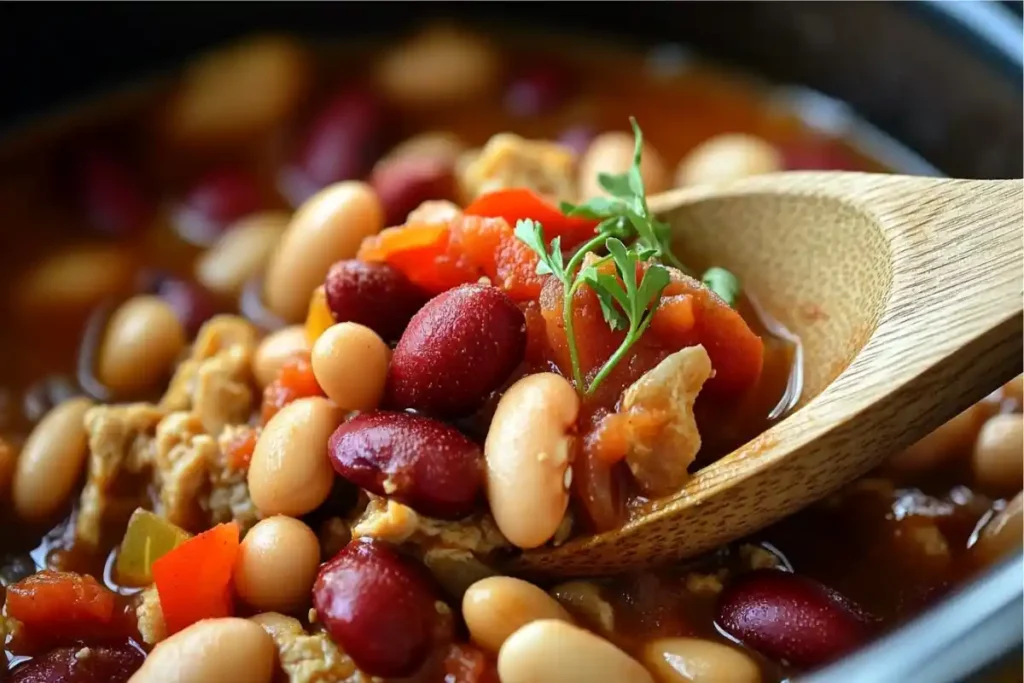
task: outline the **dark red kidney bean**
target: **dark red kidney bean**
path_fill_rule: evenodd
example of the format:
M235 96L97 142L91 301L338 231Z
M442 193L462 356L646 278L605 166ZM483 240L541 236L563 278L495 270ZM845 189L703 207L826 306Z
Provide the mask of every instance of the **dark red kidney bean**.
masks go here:
M504 99L505 107L514 115L523 117L536 116L551 112L564 102L571 91L571 77L565 69L549 64L540 64L529 68L512 80L505 93Z
M186 240L201 245L210 245L235 221L262 208L263 202L257 182L252 176L240 169L224 168L206 174L188 191L176 213L175 219L178 231Z
M387 264L365 262L352 259L337 262L329 270L325 280L326 300L335 320L339 322L355 322L371 328L386 341L394 341L400 337L411 319L427 300L427 296L398 270Z
M143 664L144 656L136 647L127 644L117 646L95 645L88 647L88 655L80 657L75 656L84 647L66 647L58 648L15 667L9 674L9 683L124 683Z
M456 519L472 513L480 497L484 479L483 457L479 446L451 426L427 417L405 413L378 411L359 415L339 426L330 438L328 451L336 472L358 486L378 495L395 499L426 515L448 519Z
M452 417L469 414L481 406L491 392L499 388L521 361L525 352L526 339L524 314L509 297L496 287L478 284L467 284L447 291L429 300L411 320L394 351L389 369L385 399L385 405L400 409L412 409L441 416Z
M424 663L430 653L440 617L436 604L439 598L437 592L423 571L382 543L368 540L355 540L345 547L331 560L322 566L313 587L313 604L318 617L330 635L366 674L387 678L411 675Z
M362 90L351 90L343 92L330 101L313 120L301 142L295 160L283 169L281 179L281 190L296 207L322 188L332 183L364 177L381 148L381 138L385 125L382 106L372 93Z
M567 128L561 133L557 139L558 143L573 150L577 156L582 156L586 151L593 140L597 135L597 130L590 126L582 125L578 125Z
M100 231L113 237L125 238L138 234L149 225L155 213L155 205L139 181L137 173L122 159L109 149L94 147L84 151L75 159L74 178L76 192L90 223Z
M855 649L867 640L871 631L871 620L859 607L837 592L809 578L777 570L759 570L740 577L725 589L719 599L717 621L725 631L746 645L774 660L805 669L821 666Z
M206 321L218 312L213 294L198 284L158 270L146 270L139 278L139 289L143 292L159 296L174 310L189 336L193 336Z
M386 225L391 226L403 224L408 214L423 202L429 200L454 200L455 192L454 168L451 162L445 159L405 157L378 165L371 177L371 183L385 209Z

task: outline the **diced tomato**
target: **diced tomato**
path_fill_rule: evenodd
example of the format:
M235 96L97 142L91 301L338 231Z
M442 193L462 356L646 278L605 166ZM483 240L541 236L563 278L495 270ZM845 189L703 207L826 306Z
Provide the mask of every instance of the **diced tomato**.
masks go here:
M261 410L261 417L263 424L267 423L279 410L292 401L302 398L325 395L315 378L308 354L298 354L285 361L279 373L278 377L265 388Z
M384 262L399 270L412 282L430 294L438 294L461 284L477 281L484 273L457 249L450 248L451 232L449 223L425 224L410 224L386 229L377 235L364 240L357 255L358 259L368 262Z
M244 427L234 432L226 441L224 448L226 461L231 468L237 470L247 470L253 454L256 442L260 433L260 429Z
M21 622L25 628L35 634L55 639L80 639L108 635L109 628L116 623L116 595L91 576L68 572L43 570L8 587L6 601L7 615Z
M152 573L169 635L203 619L231 616L233 612L233 598L231 584L233 570L239 547L239 528L236 521L219 525L186 541L154 562L152 566Z
M557 207L527 188L513 188L487 193L477 198L463 212L468 216L499 217L505 220L513 229L519 219L532 219L540 223L544 229L545 238L549 241L557 237L561 237L562 247L567 248L579 244L592 237L598 221L589 219L566 217Z
M517 238L511 225L503 218L487 218L475 216L464 216L452 222L451 227L453 247L459 250L490 279L493 284L503 290L516 301L534 300L539 296L544 279L535 272L540 257L524 243Z

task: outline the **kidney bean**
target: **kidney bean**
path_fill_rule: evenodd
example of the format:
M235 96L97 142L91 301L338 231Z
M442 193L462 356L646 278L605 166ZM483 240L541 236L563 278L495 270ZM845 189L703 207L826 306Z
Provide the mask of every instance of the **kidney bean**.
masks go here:
M413 409L444 416L467 415L481 406L489 394L501 385L522 360L525 352L526 336L524 315L508 296L495 287L477 284L468 284L452 289L433 298L413 317L397 345L391 362L385 403L399 409Z
M387 264L363 262L355 259L338 261L328 271L325 281L325 289L327 301L335 320L339 322L355 322L370 328L387 341L397 340L401 336L413 315L422 307L427 297L398 270Z
M295 160L282 171L281 190L296 207L321 189L335 182L361 178L367 173L381 146L380 142L385 125L382 106L370 92L362 90L350 90L341 93L329 102L312 121L301 143Z
M363 540L350 543L322 567L313 588L313 602L318 618L332 637L366 674L387 678L409 675L422 665L428 656L440 618L436 604L438 599L435 589L423 573L382 543Z
M124 683L139 669L145 658L141 651L128 644L113 646L101 645L87 647L62 647L17 666L11 671L7 680L11 683ZM87 656L78 656L80 652L88 651Z
M566 70L550 64L538 64L518 75L509 85L505 93L504 102L506 109L516 116L525 117L538 116L551 112L564 102L571 91L570 77Z
M125 162L109 149L95 147L85 151L75 160L74 181L79 200L91 224L99 230L113 237L129 237L139 233L148 226L155 213L155 206L138 180L138 176Z
M479 498L483 484L484 463L479 447L452 427L426 417L404 413L379 411L359 415L338 427L330 439L329 450L335 471L353 483L375 494L392 498L428 515L444 518L460 518L472 512Z
M370 181L385 208L386 224L392 226L404 223L409 213L424 201L442 199L454 199L455 193L454 164L444 159L427 157L421 158L407 157L376 165Z
M208 173L187 193L176 212L177 231L187 240L200 245L210 245L221 235L232 222L257 211L263 203L256 181L247 173L239 169L223 168Z
M870 633L870 619L859 607L837 592L811 579L785 572L772 570L758 570L739 578L722 593L718 604L717 621L724 630L748 646L777 661L784 661L800 668L813 668L827 663L855 649L866 641Z

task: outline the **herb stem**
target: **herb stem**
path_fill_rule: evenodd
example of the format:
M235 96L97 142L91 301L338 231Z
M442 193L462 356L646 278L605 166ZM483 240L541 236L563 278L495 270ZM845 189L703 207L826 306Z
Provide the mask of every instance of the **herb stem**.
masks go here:
M605 363L595 377L589 387L585 390L585 395L592 395L603 381L626 355L634 344L644 333L652 320L654 311L653 308L640 325L635 327L631 326L624 340L609 359Z
M604 244L607 235L599 234L594 237L575 252L565 269L565 278L563 282L563 321L573 378L579 391L584 391L585 387L579 360L579 355L574 331L573 300L578 283L575 279L575 271L581 264L587 253Z

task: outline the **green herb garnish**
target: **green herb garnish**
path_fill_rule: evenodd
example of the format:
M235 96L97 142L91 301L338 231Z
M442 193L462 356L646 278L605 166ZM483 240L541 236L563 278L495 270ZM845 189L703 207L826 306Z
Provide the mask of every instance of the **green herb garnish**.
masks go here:
M624 174L600 174L597 181L611 196L594 198L578 205L563 202L560 207L564 215L599 220L594 237L582 244L565 263L559 237L546 243L541 223L530 219L521 219L516 223L515 236L540 256L536 273L550 275L563 283L563 320L574 381L579 391L591 395L647 329L659 304L662 292L672 279L662 262L687 271L671 251L671 227L651 215L640 170L643 143L642 132L632 116L630 120L635 136L633 164ZM572 301L575 293L584 283L594 291L600 304L603 316L613 330L626 330L626 335L621 344L594 376L589 385L585 385L580 366L574 329ZM739 283L735 276L721 268L711 268L703 276L704 283L732 306L739 292ZM601 249L608 254L584 265L585 256ZM646 266L640 282L636 282L636 272L641 263ZM614 267L614 273L602 268L610 262Z

